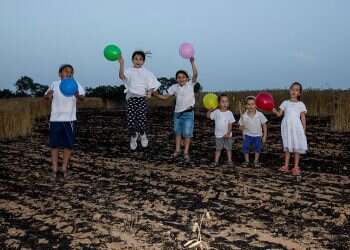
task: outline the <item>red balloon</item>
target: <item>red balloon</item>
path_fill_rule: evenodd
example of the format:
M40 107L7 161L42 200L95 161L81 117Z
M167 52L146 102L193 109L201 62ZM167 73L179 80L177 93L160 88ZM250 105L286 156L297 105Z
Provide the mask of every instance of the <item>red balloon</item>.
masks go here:
M273 97L270 93L266 92L260 92L256 97L256 104L258 108L259 109L265 111L272 111L275 105L274 106L274 101Z

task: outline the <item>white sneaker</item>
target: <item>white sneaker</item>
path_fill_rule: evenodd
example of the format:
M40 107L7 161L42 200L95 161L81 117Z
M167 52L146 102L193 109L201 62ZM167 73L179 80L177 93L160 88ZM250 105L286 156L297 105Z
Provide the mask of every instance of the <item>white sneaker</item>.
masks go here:
M146 133L144 133L144 134L140 136L141 140L141 144L143 148L144 148L148 147L148 143L149 143Z
M130 146L131 150L136 150L137 146L137 142L139 135L137 132L136 136L132 136L130 140Z

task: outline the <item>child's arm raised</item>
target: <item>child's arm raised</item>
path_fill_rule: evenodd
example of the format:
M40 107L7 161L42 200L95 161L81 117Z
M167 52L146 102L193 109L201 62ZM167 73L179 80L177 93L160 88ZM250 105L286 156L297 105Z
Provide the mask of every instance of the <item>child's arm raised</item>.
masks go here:
M305 133L306 133L306 113L304 112L302 112L300 116L301 120Z
M192 83L196 84L197 83L198 73L197 67L195 63L195 59L193 56L191 59L190 57L190 61L192 66Z
M119 60L118 60L120 65L119 72L119 78L124 81L125 79L126 81L125 70L125 65L123 57L121 56Z

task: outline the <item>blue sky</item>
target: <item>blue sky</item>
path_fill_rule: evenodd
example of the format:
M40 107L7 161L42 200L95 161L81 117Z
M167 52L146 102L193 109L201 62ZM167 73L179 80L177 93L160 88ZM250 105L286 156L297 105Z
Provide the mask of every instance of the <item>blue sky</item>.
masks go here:
M189 63L178 56L178 47L183 41L194 43L199 71L199 80L206 90L224 90L284 88L292 81L299 80L307 87L318 88L350 88L350 82L350 16L348 12L350 8L350 0L311 0L305 1L279 0L249 0L245 1L227 0L208 1L190 0L167 1L161 0L140 0L128 1L106 0L101 1L87 0L61 0L57 1L35 0L0 0L0 31L1 36L0 51L1 59L0 76L0 88L12 88L15 81L22 75L28 75L41 84L48 84L57 78L57 70L60 64L70 63L75 66L77 80L85 86L96 86L102 84L120 84L117 75L118 64L106 61L102 55L103 47L109 43L115 43L120 46L127 61L127 65L131 65L129 58L133 50L140 49L152 50L153 56L146 61L146 66L158 76L172 77L178 69L190 70Z

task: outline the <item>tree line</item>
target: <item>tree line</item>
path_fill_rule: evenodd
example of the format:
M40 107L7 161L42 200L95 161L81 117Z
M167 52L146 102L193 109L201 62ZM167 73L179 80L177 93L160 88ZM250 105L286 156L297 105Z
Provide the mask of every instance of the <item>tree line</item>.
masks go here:
M27 76L23 76L18 79L14 85L16 90L14 91L7 89L0 90L0 98L25 97L42 97L45 93L49 86L37 83L31 78ZM114 85L102 85L95 87L86 87L86 96L89 97L100 97L100 98L113 100L119 102L124 102L125 98L125 94L124 92L125 88L123 84L118 86ZM168 88L174 84L176 84L176 78L171 78L162 77L158 79L161 84L159 90L161 94L165 94ZM195 85L195 93L202 91L202 87L200 83Z

